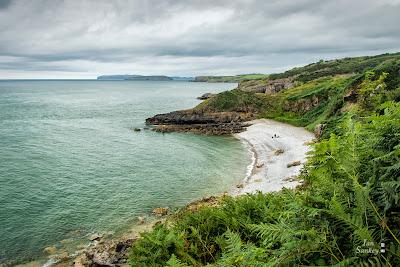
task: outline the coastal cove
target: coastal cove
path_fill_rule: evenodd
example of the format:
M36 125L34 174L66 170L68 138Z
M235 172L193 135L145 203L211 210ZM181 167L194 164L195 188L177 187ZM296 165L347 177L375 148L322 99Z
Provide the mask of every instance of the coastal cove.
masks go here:
M248 165L245 178L227 192L212 195L208 195L185 204L174 210L162 207L153 210L154 217L140 217L141 224L126 230L119 235L110 236L101 234L94 234L91 238L92 242L87 247L79 249L76 253L68 255L54 255L50 259L49 263L56 267L73 266L77 267L84 266L126 266L130 248L142 240L141 235L147 234L161 225L169 225L184 212L197 212L203 208L218 207L224 199L229 198L237 199L246 194L255 196L259 193L275 192L296 187L304 183L298 177L303 166L306 162L306 155L311 149L310 145L316 141L314 134L300 127L296 127L288 124L266 119L261 119L247 122L247 128L242 132L233 136L244 143L251 156L251 164ZM27 264L19 267L27 267Z
M39 259L39 263L45 263L47 255L42 249L54 246L57 250L72 253L78 248L90 243L89 237L94 233L122 233L137 223L137 217L149 215L154 207L167 206L173 209L207 195L219 194L229 190L242 180L251 161L246 145L233 137L205 136L181 133L162 134L144 129L146 118L154 114L192 107L200 102L196 97L208 92L215 93L234 88L237 84L218 84L175 82L105 81L0 81L0 88L0 159L0 202L0 222L2 226L0 237L0 263L6 266ZM141 128L141 132L135 132L133 128Z

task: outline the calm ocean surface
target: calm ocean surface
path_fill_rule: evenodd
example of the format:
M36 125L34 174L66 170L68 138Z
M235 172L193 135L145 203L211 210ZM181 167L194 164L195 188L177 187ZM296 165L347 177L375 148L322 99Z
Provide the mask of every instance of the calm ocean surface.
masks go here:
M192 107L200 102L195 97L207 92L217 92L234 88L236 84L216 84L181 82L99 81L0 81L0 264L13 264L43 257L43 249L48 246L55 246L60 250L72 243L88 243L87 236L95 232L121 231L134 224L138 216L150 213L153 208L161 206L178 207L196 198L229 190L245 176L246 167L251 161L243 144L231 137L215 137L173 133L163 134L150 131L133 132L132 127L144 127L145 119L155 114Z

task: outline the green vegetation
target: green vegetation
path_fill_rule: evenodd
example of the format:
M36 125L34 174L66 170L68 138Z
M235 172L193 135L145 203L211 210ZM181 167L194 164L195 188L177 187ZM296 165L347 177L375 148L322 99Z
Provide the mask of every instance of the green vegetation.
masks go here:
M400 60L392 60L361 73L350 76L330 76L313 79L299 86L270 95L241 92L237 90L222 93L202 103L198 108L210 108L221 111L241 109L248 106L257 111L260 116L268 117L311 128L318 123L325 123L325 133L316 144L307 164L299 178L305 181L299 189L266 194L261 193L237 197L222 197L217 207L203 206L195 211L183 209L142 237L133 247L130 253L131 266L328 266L400 266L400 77ZM385 243L385 253L380 252L380 243ZM361 66L355 65L359 70L364 68L363 60ZM368 62L376 57L367 57Z
M241 74L243 75L225 76L199 76L195 77L195 82L240 82L250 80L255 80L264 79L268 77L268 75L262 74Z
M251 112L258 113L264 110L266 106L265 102L263 101L262 97L250 92L245 92L240 90L234 89L234 90L222 92L215 97L210 98L204 101L194 109L201 109L216 112L230 111L243 112Z
M400 53L389 54L383 54L384 55L358 57L339 59L324 61L322 60L316 63L313 63L303 67L294 68L283 73L270 75L271 79L285 78L290 77L294 77L296 81L303 82L307 82L321 77L342 74L362 73L369 69L378 68L383 65L387 64L391 64L392 60L400 60Z
M270 96L266 95L263 97L267 99L271 98L270 102L271 104L270 108L264 111L264 117L269 118L299 126L303 126L312 131L317 123L326 123L330 120L342 116L342 114L336 114L343 103L343 95L358 77L343 78L345 77L324 77L307 83L281 93Z

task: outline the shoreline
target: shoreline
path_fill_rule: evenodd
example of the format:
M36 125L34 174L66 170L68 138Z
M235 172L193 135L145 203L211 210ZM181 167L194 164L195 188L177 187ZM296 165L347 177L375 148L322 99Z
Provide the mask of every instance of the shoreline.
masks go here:
M251 170L237 187L236 189L232 190L231 195L236 196L259 191L265 193L279 191L285 188L293 189L302 182L296 179L306 161L307 154L311 149L308 144L315 139L315 135L301 127L298 127L268 119L259 119L248 122L252 124L243 132L233 135L237 138L248 145L253 158L252 162L249 166ZM288 168L287 164L295 164Z
M247 166L245 176L237 186L232 185L232 189L227 193L234 197L259 191L264 193L282 190L284 188L295 188L301 182L291 178L298 175L303 165L306 161L306 153L312 149L306 143L315 139L314 134L305 130L304 128L298 127L268 119L260 119L246 122L249 125L244 132L233 134L238 140L245 143L251 158L251 163ZM169 216L162 216L162 217L150 219L143 224L138 224L133 226L123 234L119 235L115 235L108 239L102 239L101 242L90 242L85 249L76 251L75 254L70 254L68 260L56 260L51 256L47 258L47 262L40 264L38 260L36 266L66 266L65 264L72 264L76 266L84 266L82 255L92 250L108 252L112 246L116 243L126 242L126 240L134 241L139 237L139 233L148 231L156 222L165 220ZM214 198L213 196L205 196L201 198L190 202L184 207L188 207ZM288 168L286 165L294 161L300 161L302 164ZM19 266L35 266L34 262L29 262L32 264L23 264ZM276 155L276 151L282 149L283 153ZM217 198L227 192L215 195ZM275 133L278 137L272 138Z

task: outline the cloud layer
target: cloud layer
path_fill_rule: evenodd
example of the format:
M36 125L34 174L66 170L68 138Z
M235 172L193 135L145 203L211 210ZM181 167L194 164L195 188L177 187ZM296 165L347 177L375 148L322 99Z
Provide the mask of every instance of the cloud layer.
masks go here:
M270 73L322 59L400 51L400 0L356 0L350 1L292 0L244 0L234 1L134 0L128 1L84 0L80 1L68 0L0 0L0 78L92 78L101 74L152 74L185 75L253 73L255 72Z

